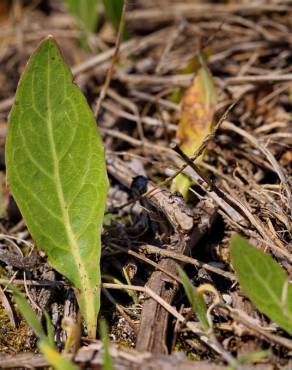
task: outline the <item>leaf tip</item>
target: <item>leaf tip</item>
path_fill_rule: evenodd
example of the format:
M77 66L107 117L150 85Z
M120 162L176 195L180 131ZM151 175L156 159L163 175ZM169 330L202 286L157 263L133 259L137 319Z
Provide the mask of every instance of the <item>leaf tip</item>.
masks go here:
M45 39L49 40L47 39L55 40L53 35L52 34L48 34L50 35L46 35L48 36L44 39L47 40Z
M40 46L44 45L45 44L51 44L57 47L58 47L58 44L55 37L53 35L49 34L50 35L46 35L48 36L46 37L41 41Z

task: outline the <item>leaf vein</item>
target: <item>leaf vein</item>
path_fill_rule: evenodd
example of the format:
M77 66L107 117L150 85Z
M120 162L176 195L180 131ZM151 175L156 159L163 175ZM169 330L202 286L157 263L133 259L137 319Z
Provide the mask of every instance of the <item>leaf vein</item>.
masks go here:
M20 130L20 135L23 145L23 147L29 158L29 159L34 166L45 176L51 180L53 180L53 176L48 172L40 165L39 164L34 158L29 149L27 146L26 141L21 131Z
M35 193L31 191L29 187L28 188L22 180L21 177L17 171L15 171L15 175L17 176L19 182L24 189L29 193L32 198L34 198L37 203L46 211L54 218L60 222L62 225L63 221L54 211L49 208L37 197Z

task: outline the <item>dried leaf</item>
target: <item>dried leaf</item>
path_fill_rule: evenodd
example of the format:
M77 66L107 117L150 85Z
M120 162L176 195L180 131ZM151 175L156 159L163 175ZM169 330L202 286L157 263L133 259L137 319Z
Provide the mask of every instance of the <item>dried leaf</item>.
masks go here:
M200 146L207 135L211 133L212 129L217 99L216 91L213 79L211 74L207 67L203 62L201 67L198 71L196 76L193 81L192 85L186 90L181 102L181 114L176 136L180 143L180 147L187 155L191 156ZM177 176L172 185L172 191L179 191L186 199L191 182L185 175L182 174Z

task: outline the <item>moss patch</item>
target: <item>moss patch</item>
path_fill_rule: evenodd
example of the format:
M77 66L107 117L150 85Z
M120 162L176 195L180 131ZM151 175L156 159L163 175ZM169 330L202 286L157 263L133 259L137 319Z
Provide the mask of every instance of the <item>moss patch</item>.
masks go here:
M24 320L17 320L17 327L13 328L5 311L5 310L0 303L0 353L13 354L21 352L30 351L35 349L36 340L34 335L31 329Z

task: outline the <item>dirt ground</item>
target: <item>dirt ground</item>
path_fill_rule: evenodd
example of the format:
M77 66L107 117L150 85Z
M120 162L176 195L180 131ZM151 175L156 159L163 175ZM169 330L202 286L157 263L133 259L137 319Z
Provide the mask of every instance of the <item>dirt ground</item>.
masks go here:
M236 234L242 235L254 245L268 253L291 275L292 165L292 1L253 1L129 0L126 16L127 38L121 41L119 55L97 118L105 149L110 186L102 239L102 272L104 285L101 298L101 315L108 321L116 369L222 369L233 362L228 359L255 352L268 351L241 367L255 369L291 369L292 342L290 336L256 309L239 287L230 259L230 238ZM116 32L101 13L96 32L90 36L85 47L80 40L80 30L61 0L9 1L0 0L0 171L2 187L0 237L0 299L0 368L45 367L47 362L37 353L36 337L15 309L4 281L9 280L22 288L39 318L43 319L44 309L51 315L59 350L64 347L65 333L61 326L62 317L77 318L77 306L71 285L47 264L45 255L34 246L20 213L6 186L4 152L8 116L19 79L29 57L40 42L49 34L55 37L77 82L94 112L115 51ZM179 91L183 95L192 82L196 71L182 71L204 51L208 67L214 78L217 97L214 120L217 124L215 134L207 139L204 158L199 163L200 173L188 166L184 171L194 180L187 202L177 193L170 192L171 176L185 163L174 149L177 128L180 118L181 104L172 97ZM192 311L176 273L176 263L181 264L196 287L206 284L215 288L222 304L211 311L214 337L209 340L200 334L198 319ZM88 343L83 332L82 347L75 359L83 369L101 368L100 341ZM127 284L141 287L140 291L110 288L110 283ZM145 285L161 298L162 303L150 297ZM210 293L205 296L209 308L214 302L214 295ZM192 324L193 330L180 320L181 315ZM211 344L219 343L220 351L213 349ZM174 316L168 311L175 308Z

